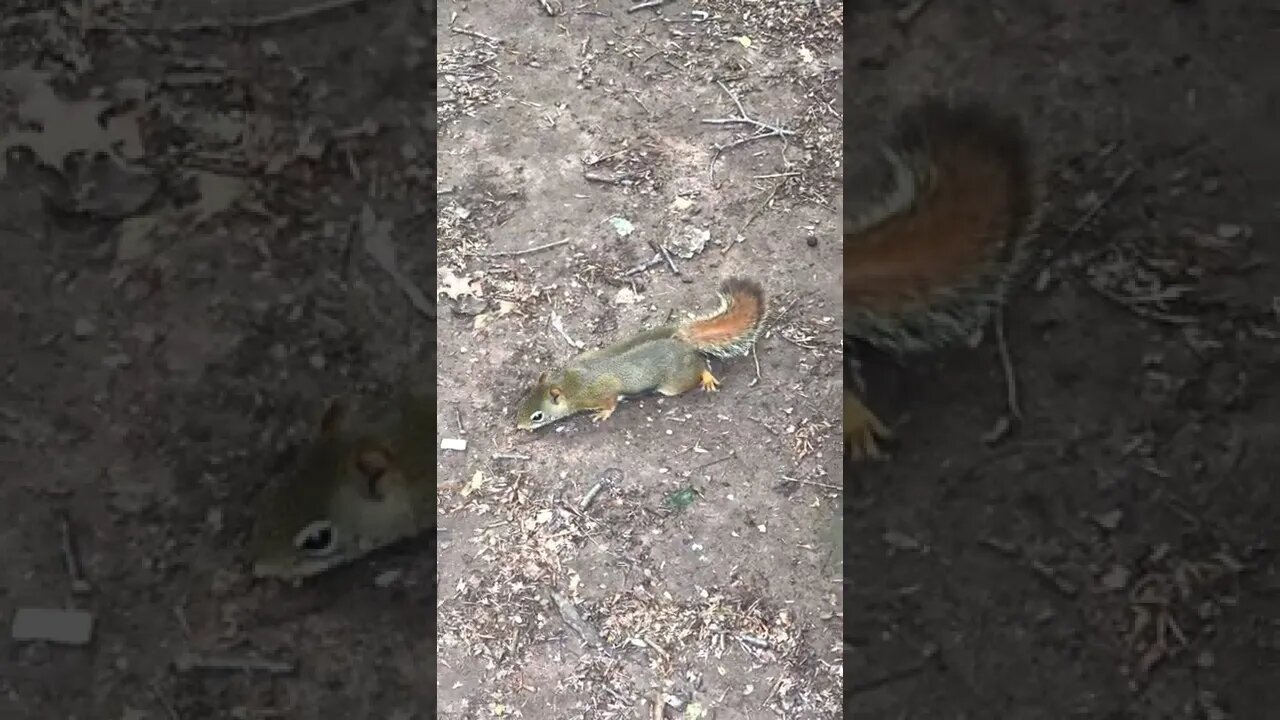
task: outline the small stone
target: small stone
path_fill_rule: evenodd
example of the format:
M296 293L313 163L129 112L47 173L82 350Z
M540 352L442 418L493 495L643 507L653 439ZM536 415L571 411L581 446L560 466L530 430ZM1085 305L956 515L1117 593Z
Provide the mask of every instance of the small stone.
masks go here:
M917 551L922 549L922 543L917 539L901 532L891 530L885 532L882 536L882 540L891 547L898 550Z
M320 370L324 368L326 363L324 356L318 353L315 353L309 359L309 363L313 369Z
M278 44L272 40L264 40L260 46L262 51L267 58L278 59L281 55L281 50Z
M1093 520L1102 528L1109 531L1115 530L1119 525L1123 517L1123 513L1118 508L1110 511L1096 515Z
M467 446L467 442L465 439L451 438L445 438L441 440L441 449L461 451L465 450Z
M391 569L382 572L375 576L374 581L375 587L384 589L390 587L399 581L403 573L397 569Z
M1216 178L1208 178L1203 181L1201 187L1202 192L1207 195L1215 195L1221 190L1221 181Z
M807 245L812 248L817 246L818 242L817 238L814 236L809 236L806 240Z
M122 353L118 353L104 357L101 364L110 369L119 369L127 366L131 364L131 359L129 355Z
M1100 578L1100 581L1104 587L1110 590L1117 591L1126 587L1131 576L1129 569L1120 565L1115 565Z
M1241 226L1236 224L1225 223L1218 225L1217 232L1218 237L1225 240L1229 240L1237 238L1242 234L1243 230Z
M12 638L17 641L43 641L60 644L81 646L86 644L92 639L93 615L83 610L44 609L36 608L22 608L17 610L14 616L11 629Z
M76 339L81 340L87 339L93 335L96 329L92 321L85 318L81 318L76 320L73 326L73 335Z

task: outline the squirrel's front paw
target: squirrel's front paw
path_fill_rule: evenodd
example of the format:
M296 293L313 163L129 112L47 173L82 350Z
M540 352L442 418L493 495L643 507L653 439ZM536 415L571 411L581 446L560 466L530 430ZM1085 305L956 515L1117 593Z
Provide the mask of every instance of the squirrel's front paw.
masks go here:
M594 413L593 418L594 421L599 422L603 421L609 418L613 412L615 408L612 406L599 409Z
M879 447L878 441L893 439L892 432L856 396L846 393L845 398L843 422L846 452L853 459L862 459L866 458L877 459L883 458L884 454Z

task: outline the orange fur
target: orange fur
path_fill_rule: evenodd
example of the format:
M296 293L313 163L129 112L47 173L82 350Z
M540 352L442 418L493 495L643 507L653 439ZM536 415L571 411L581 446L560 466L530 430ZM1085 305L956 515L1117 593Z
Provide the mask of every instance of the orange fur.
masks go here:
M954 108L932 100L903 115L897 151L912 168L916 182L910 206L862 230L845 235L843 277L844 303L884 317L926 311L937 296L979 282L984 274L1001 274L1017 242L1023 237L1036 211L1035 185L1024 139L1015 121L997 116L978 105Z
M718 350L745 350L754 339L765 313L765 302L763 290L757 283L746 279L735 278L725 281L720 290L722 306L718 312L710 316L683 324L676 332L676 337L701 350L707 351Z

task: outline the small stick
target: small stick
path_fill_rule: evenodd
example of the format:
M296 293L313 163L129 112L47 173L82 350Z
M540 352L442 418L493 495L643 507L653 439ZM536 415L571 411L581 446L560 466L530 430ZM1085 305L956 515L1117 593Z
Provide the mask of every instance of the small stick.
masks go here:
M74 594L85 594L91 591L92 587L84 576L77 549L75 538L69 516L63 514L60 521L62 548L66 570L71 582L71 589Z
M512 453L496 453L491 457L496 460L519 460L526 461L531 459L531 457L527 455L516 454Z
M547 0L540 0L540 4L549 17L555 17L557 14Z
M915 0L904 7L895 14L895 22L900 26L906 26L912 23L923 11L929 4L930 0Z
M923 672L933 660L932 655L910 666L890 672L879 677L855 683L850 687L846 686L845 693L850 694L864 693L895 682L913 677Z
M150 28L108 25L88 25L83 29L87 32L161 33L174 34L186 34L218 31L227 29L238 30L259 30L274 26L311 18L339 10L367 4L370 0L330 0L313 5L300 7L276 14L265 15L253 18L227 19L204 19L163 27L154 27Z
M1173 315L1155 310L1150 310L1128 301L1123 297L1105 289L1092 281L1086 280L1084 284L1105 298L1134 314L1140 317L1156 322L1173 325L1184 325L1193 324L1197 321L1194 317Z
M610 175L589 171L584 171L583 176L585 180L606 184L611 184L615 185L620 184L633 177L629 175Z
M679 276L681 273L675 264L672 258L665 247L655 241L650 240L649 245L658 252L665 261L675 275Z
M450 30L455 33L478 38L497 44L502 44L504 41L499 38L494 37L477 32L454 27L450 27Z
M153 682L149 684L149 688L156 700L161 706L171 720L182 720L174 707L162 693L157 682Z
M562 337L565 341L577 350L582 350L584 345L572 339L564 328L563 321L560 315L554 311L551 312L551 322L552 326Z
M527 249L508 251L500 251L478 254L474 256L483 257L504 257L519 256L538 252L570 243L569 239L561 240Z
M1112 201L1120 189L1130 178L1135 172L1135 168L1129 167L1118 176L1108 192L1101 198L1083 215L1070 227L1064 240L1069 239L1089 224L1103 208Z
M690 470L690 473L705 469L712 466L728 461L736 456L736 452L733 452L721 458L711 461L705 463L695 467Z
M1018 397L1017 380L1006 338L1004 309L1003 305L997 307L994 321L996 334L997 346L1004 373L1007 407L1014 418L1021 419L1022 416Z
M1058 254L1058 249L1062 247L1095 218L1102 209L1114 199L1120 189L1132 176L1135 172L1135 168L1131 166L1125 169L1116 179L1106 194L1095 203L1074 223L1068 228L1062 239L1064 241L1046 253L1041 263L1041 267L1047 266L1055 260Z
M743 238L745 232L756 218L757 218L772 200L782 185L787 180L783 179L778 182L766 198L753 212L739 229L733 239L721 250L722 254L727 254L727 252L739 242L738 238Z
M788 476L782 476L784 480L802 485L808 485L833 490L842 490L842 486L837 486L833 484L819 482L817 481L800 478L796 478Z
M709 164L709 176L714 180L714 168L716 160L725 152L733 148L753 141L776 136L782 138L785 144L786 136L795 134L795 130L790 130L754 119L747 114L741 100L721 81L717 81L718 85L733 101L739 112L739 116L728 118L705 118L701 122L707 124L745 124L752 125L760 131L754 135L722 145L714 145L715 152Z
M622 149L613 153L599 157L589 162L583 163L588 167L596 165L604 161L618 156L628 151L630 146L624 146Z
M627 13L633 13L644 9L657 7L665 4L666 0L646 0L648 1L634 5L627 9Z
M621 273L620 277L626 277L640 273L662 263L663 260L660 254L655 256L651 260L641 263L626 270Z
M184 653L174 660L175 669L180 672L203 671L217 671L262 672L279 675L292 673L296 668L293 663L254 658L216 657L208 657L199 655L195 653Z

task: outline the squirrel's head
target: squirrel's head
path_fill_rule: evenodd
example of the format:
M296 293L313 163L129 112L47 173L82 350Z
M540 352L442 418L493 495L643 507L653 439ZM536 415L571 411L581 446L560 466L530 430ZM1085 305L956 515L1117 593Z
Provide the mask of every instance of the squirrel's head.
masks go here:
M543 372L534 385L525 395L519 405L516 420L517 428L525 430L534 430L573 414L561 387L557 384L549 381L547 372Z
M328 570L411 533L415 528L406 479L398 467L393 452L384 444L369 436L349 436L343 433L344 407L336 401L326 409L317 435L305 450L295 471L269 493L260 508L248 551L255 576L298 580Z

